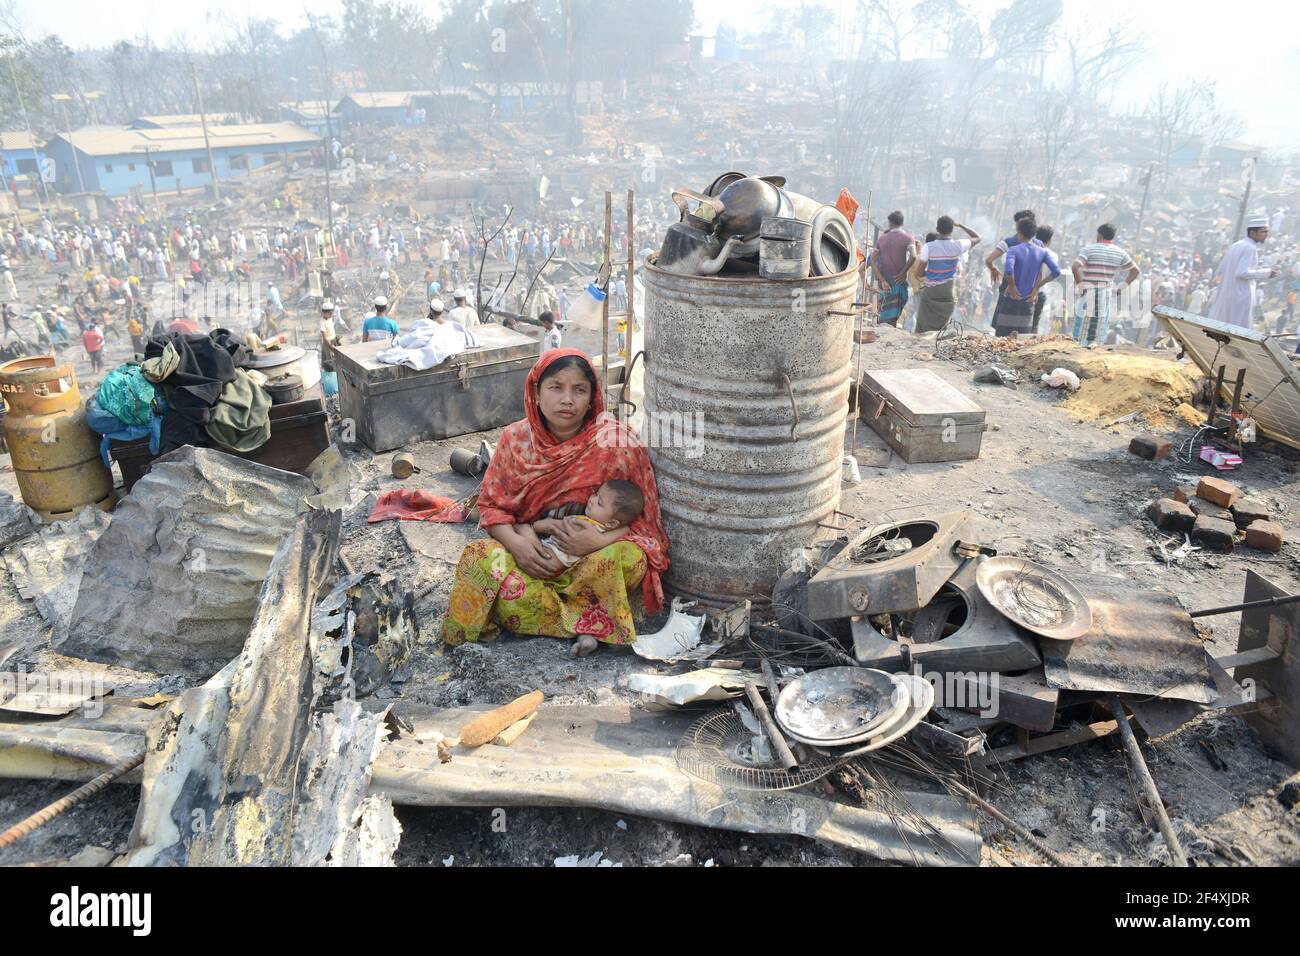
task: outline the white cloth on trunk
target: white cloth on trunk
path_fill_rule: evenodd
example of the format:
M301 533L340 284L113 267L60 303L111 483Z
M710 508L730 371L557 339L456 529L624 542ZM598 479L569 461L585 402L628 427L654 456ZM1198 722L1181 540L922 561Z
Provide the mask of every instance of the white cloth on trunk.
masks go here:
M393 346L376 354L375 359L383 364L402 365L418 370L425 370L438 365L450 357L478 346L478 340L462 323L450 321L439 323L426 319L422 319L412 324L408 331L393 339Z

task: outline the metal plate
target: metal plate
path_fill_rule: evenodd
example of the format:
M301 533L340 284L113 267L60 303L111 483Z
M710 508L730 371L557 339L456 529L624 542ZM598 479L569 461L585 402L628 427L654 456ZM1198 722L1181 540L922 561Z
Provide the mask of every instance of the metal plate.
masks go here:
M836 755L841 759L847 759L880 749L900 739L916 727L934 706L935 694L933 685L924 678L916 675L898 675L898 679L907 699L907 705L899 717L887 725L877 729L876 736L871 737L864 746Z
M1059 574L1043 566L1021 558L1001 556L981 559L977 573L977 584L984 597L997 610L1019 625L1041 636L1060 641L1072 640L1087 634L1092 624L1092 614L1086 598L1076 586Z
M1269 438L1300 449L1300 374L1275 337L1162 306L1151 309L1204 374L1213 381L1220 366L1226 367L1220 397L1230 407L1238 373L1245 368L1243 404L1248 413L1256 422L1260 432Z
M796 740L815 746L839 746L867 740L880 727L897 718L911 699L894 676L873 669L850 667L834 667L812 672L788 685L781 693L773 714L783 730Z
M306 355L306 351L302 347L293 345L286 345L281 348L270 350L261 350L251 353L244 363L246 368L272 368L298 361Z

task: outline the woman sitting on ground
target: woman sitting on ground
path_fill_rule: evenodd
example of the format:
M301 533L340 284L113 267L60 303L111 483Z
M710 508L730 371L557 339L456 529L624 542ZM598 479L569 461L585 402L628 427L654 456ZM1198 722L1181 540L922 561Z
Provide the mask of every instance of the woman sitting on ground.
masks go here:
M557 349L547 352L531 370L525 384L526 418L506 427L484 477L478 501L482 527L491 538L470 543L460 557L441 639L451 645L495 637L499 626L516 634L573 638L572 656L586 656L601 643L626 644L636 639L629 593L640 583L646 612L655 613L664 605L660 576L668 566L668 544L661 522L656 484L646 449L632 430L604 412L604 398L589 358L577 349ZM644 509L629 525L607 529L591 521L546 517L564 506L584 505L607 481L628 481L641 491ZM555 547L577 562L566 567Z

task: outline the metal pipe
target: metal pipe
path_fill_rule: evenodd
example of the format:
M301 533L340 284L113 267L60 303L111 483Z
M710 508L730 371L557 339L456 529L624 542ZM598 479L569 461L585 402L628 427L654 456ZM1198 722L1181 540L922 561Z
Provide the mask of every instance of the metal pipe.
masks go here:
M1232 605L1201 610L1190 612L1190 617L1195 618L1231 613L1294 603L1300 601L1300 593L1291 595L1281 596Z
M1173 865L1177 867L1188 867L1188 861L1173 829L1157 787L1146 763L1119 698L1115 695L1109 695L1108 702L1111 711L1118 723L1121 736L1131 767L1137 776L1155 816L1158 827L1169 849Z

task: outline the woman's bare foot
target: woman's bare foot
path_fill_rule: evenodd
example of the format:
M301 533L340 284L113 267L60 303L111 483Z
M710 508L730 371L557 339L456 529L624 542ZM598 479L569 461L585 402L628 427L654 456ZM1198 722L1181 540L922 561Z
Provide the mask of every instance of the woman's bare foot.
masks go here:
M575 639L568 655L572 658L578 658L587 656L597 649L598 643L595 638L589 635L581 635Z

